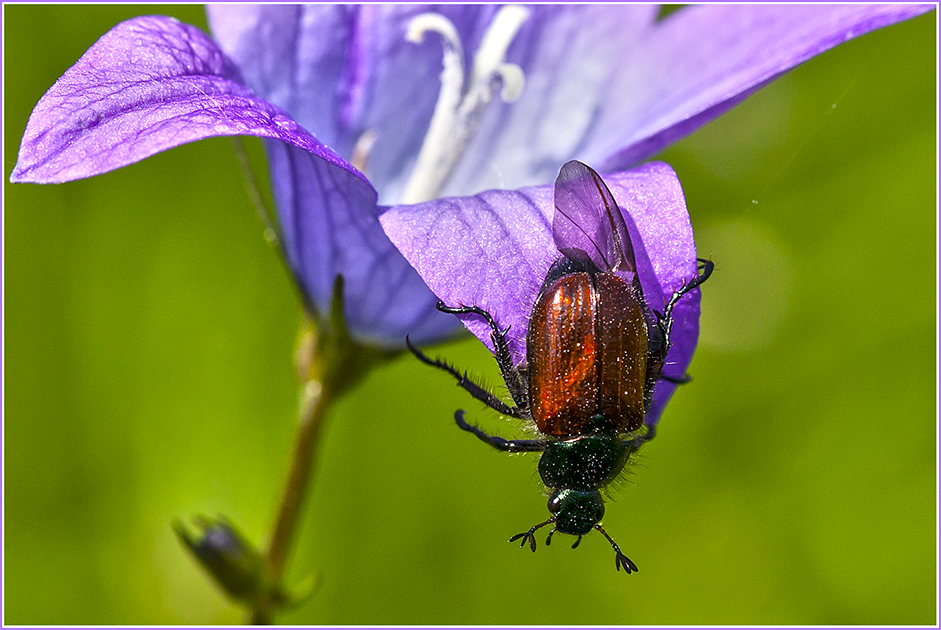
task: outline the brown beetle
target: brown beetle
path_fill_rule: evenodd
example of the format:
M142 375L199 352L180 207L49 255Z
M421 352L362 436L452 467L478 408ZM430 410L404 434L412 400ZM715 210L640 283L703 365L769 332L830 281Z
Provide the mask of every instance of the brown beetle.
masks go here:
M462 409L454 414L458 426L504 452L542 452L538 472L551 494L547 505L553 517L512 538L536 550L535 530L553 523L546 545L556 531L578 537L573 548L594 528L603 534L616 552L616 567L629 573L638 569L600 525L605 506L600 491L620 474L632 454L655 434L652 426L640 433L651 404L654 386L659 379L680 383L689 380L669 378L661 373L670 345L673 308L679 299L706 281L713 270L713 262L700 259L701 272L675 292L666 303L663 314L655 313L646 303L637 271L633 247L621 211L601 177L592 168L573 160L563 166L555 185L554 239L562 256L550 268L531 313L527 337L527 362L515 366L504 333L487 311L475 306L449 307L439 302L437 308L445 313L479 315L488 323L498 363L515 406L508 405L442 361L430 359L407 341L412 352L423 362L451 373L470 394L502 414L533 421L545 440L511 440L489 435L464 420Z

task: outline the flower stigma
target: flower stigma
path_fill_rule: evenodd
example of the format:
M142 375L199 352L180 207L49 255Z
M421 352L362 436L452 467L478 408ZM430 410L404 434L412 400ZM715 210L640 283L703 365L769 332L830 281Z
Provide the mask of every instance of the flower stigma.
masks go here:
M440 77L441 85L437 102L417 160L401 199L402 204L412 204L436 198L452 173L474 134L483 113L499 88L502 101L509 103L517 100L522 92L525 78L522 69L517 65L505 62L507 49L530 14L529 10L521 6L504 6L497 12L487 29L474 56L469 78L465 82L463 46L454 24L441 14L431 12L417 15L409 23L405 40L418 44L423 41L425 33L431 31L441 36L443 47L443 67Z

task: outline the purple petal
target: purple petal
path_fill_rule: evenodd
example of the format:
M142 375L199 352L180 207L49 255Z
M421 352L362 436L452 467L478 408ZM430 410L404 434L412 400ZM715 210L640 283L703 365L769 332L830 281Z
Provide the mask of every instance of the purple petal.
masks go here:
M517 103L492 102L444 193L451 195L469 194L488 188L515 188L552 180L559 165L574 157L611 171L627 167L714 118L783 72L842 41L929 10L931 5L746 5L686 7L658 24L655 5L537 5L509 47L507 60L522 67L527 85ZM455 23L469 61L496 10L496 6L341 5L283 6L210 5L209 20L224 48L242 66L249 86L287 111L339 154L351 158L356 142L367 129L377 135L369 158L369 174L384 203L396 200L412 167L437 98L441 65L441 42L430 36L420 46L405 42L405 26L416 13L435 9Z
M116 26L93 45L44 95L30 117L11 182L58 183L100 174L141 160L158 152L193 141L215 136L248 135L277 139L299 147L351 173L358 173L278 108L258 98L240 82L238 70L202 31L171 18L152 16L132 19ZM371 186L360 174L362 186Z
M293 117L339 154L351 158L357 141L366 130L375 134L376 141L369 155L368 174L384 200L396 200L413 166L437 100L442 62L442 47L439 38L430 36L419 46L404 39L409 19L431 8L420 5L210 5L207 10L214 36L242 69L248 85L265 98L290 112ZM433 8L455 22L462 40L475 47L497 7L485 5L446 5Z
M376 191L362 174L312 136L277 107L261 99L241 83L238 71L212 40L196 28L165 17L143 17L121 23L100 39L40 100L29 120L11 182L57 183L107 172L184 143L215 136L252 135L267 139L274 189L278 202L285 257L305 295L309 307L322 314L329 307L335 275L344 275L347 323L355 338L375 345L401 347L408 332L419 341L437 341L454 331L455 323L436 315L435 298L385 235L377 220Z
M934 5L782 5L736 4L685 7L658 24L655 7L632 5L537 6L508 51L508 60L523 67L527 81L521 98L513 104L493 103L484 115L477 134L445 190L446 194L464 194L485 188L518 187L551 180L561 163L575 158L605 171L626 169L707 123L786 71L844 41L930 10Z
M597 132L590 137L585 152L597 157L605 169L625 168L653 154L723 113L777 77L807 60L850 39L931 10L935 5L902 5L833 4L829 5L774 4L715 5L684 8L657 26L629 60L633 71L619 74L599 117ZM599 157L610 155L603 163Z
M416 272L395 248L380 226L376 213L376 196L372 188L359 186L357 176L334 166L303 150L272 140L266 144L273 189L276 195L282 244L288 264L316 311L325 312L329 304L336 275L343 274L346 323L359 341L378 347L402 347L407 334L420 344L440 341L456 332L457 322L435 311L436 298Z
M379 218L390 238L439 297L449 306L476 305L490 312L502 328L510 327L507 337L515 362L521 363L526 355L526 332L530 313L549 266L561 255L554 245L552 226L554 187L547 185L512 191L490 190L471 197L441 199L412 206L397 206L386 209ZM682 190L674 172L666 164L652 163L630 171L602 176L618 204L628 214L626 222L634 245L645 298L652 309L661 311L669 295L696 274L696 251ZM699 300L697 291L679 301L675 311L674 345L669 354L665 373L676 377L686 373L698 336ZM655 423L675 386L661 381L655 393L655 404L646 420L648 424ZM491 350L490 331L478 317L470 316L464 319L465 326Z
M207 14L214 38L239 65L246 83L260 96L288 111L305 127L316 131L318 137L341 155L350 156L355 138L348 132L349 114L359 108L361 74L358 69L353 18L358 12L357 8L340 5L229 5L207 5Z
M393 242L418 271L433 292L449 306L475 305L490 311L502 328L509 326L508 339L515 361L519 363L525 356L525 335L529 314L548 267L560 255L553 245L551 229L552 186L542 186L514 191L492 190L470 197L440 199L412 206L395 206L380 214L380 221ZM464 319L465 326L493 351L487 326L476 317Z

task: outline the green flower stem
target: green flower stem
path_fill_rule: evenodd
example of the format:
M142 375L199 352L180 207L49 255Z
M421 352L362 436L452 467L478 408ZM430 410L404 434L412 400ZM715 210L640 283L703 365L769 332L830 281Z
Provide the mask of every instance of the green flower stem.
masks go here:
M265 557L267 582L277 588L269 590L267 596L256 602L251 612L251 623L257 625L270 624L275 611L282 603L277 586L281 584L287 556L297 531L302 506L312 479L312 471L324 419L332 397L324 389L321 383L315 380L306 382L302 395L298 432L290 472L274 528Z
M289 474L267 550L262 554L249 544L223 516L213 521L202 516L197 522L199 535L191 534L182 523L174 523L174 529L181 541L228 596L249 608L248 622L257 625L269 625L278 611L305 598L306 594L290 592L283 583L286 562L298 532L304 501L310 487L324 421L332 403L358 384L373 367L397 355L398 351L373 348L353 341L346 326L343 304L343 277L338 275L335 279L329 313L316 313L298 286L299 298L307 306L295 358L301 387L298 430ZM243 173L250 198L265 226L265 237L268 242L281 248L275 213L264 202L244 142L239 138L233 138L233 145ZM286 260L282 254L281 260L290 275Z
M305 387L300 426L294 453L293 463L276 525L266 556L269 570L276 576L281 576L290 542L297 527L299 511L312 477L312 464L317 447L326 410L329 405L329 398L325 395L319 383L311 380Z
M343 279L339 275L335 282L329 317L316 321L310 317L305 320L296 356L296 361L303 388L301 394L298 431L291 468L274 529L265 556L264 588L252 604L250 620L253 625L270 624L278 609L293 602L282 582L287 557L297 533L304 500L308 492L322 428L328 409L334 401L357 385L373 367L397 355L398 351L379 350L355 343L348 334L343 313Z

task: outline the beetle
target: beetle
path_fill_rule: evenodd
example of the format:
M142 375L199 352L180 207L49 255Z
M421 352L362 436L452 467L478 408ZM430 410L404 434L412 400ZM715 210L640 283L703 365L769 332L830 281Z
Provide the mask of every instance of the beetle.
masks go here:
M480 316L489 326L496 359L514 405L509 405L443 361L427 357L406 338L407 346L420 361L450 373L469 394L503 415L532 422L544 439L507 439L490 435L464 419L463 409L454 412L457 425L498 450L511 453L542 452L537 469L549 493L549 519L509 539L536 551L535 531L552 523L546 542L548 546L555 532L577 536L573 549L593 529L601 532L614 549L617 571L623 567L628 574L638 569L600 525L605 510L601 490L619 476L634 453L656 434L653 424L642 430L658 379L684 384L690 377L674 378L661 373L672 341L673 309L679 300L709 279L714 267L713 262L698 258L697 276L684 283L666 302L661 313L652 310L643 296L633 245L620 209L600 175L582 162L570 161L563 166L555 184L554 240L561 255L550 267L531 311L526 340L526 362L514 364L505 333L488 311L476 306L448 306L438 301L436 309L447 314Z

